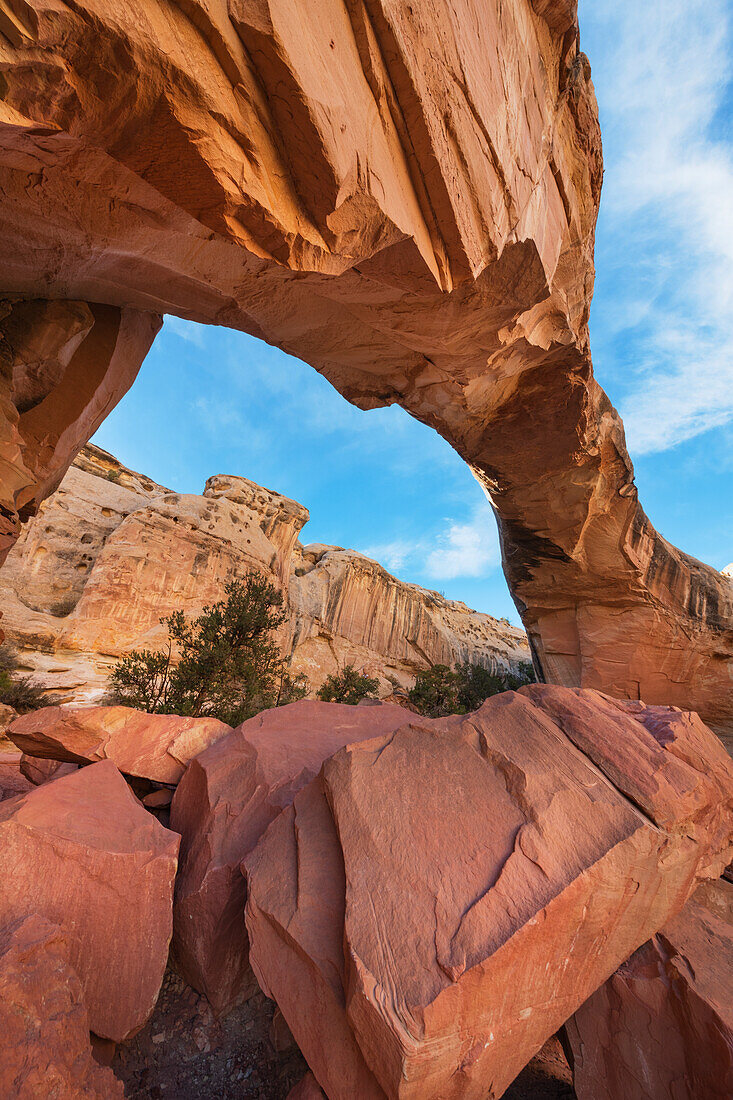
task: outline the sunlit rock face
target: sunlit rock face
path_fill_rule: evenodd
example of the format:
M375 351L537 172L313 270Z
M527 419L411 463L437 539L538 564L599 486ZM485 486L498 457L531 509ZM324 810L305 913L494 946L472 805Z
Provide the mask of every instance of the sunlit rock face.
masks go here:
M61 8L52 0L16 0L2 24L0 52L5 88L0 113L0 223L6 292L31 298L103 303L139 317L164 312L248 331L311 363L349 399L364 409L396 402L441 433L465 459L496 505L507 577L546 679L695 709L720 730L731 729L731 587L721 575L675 550L654 531L639 504L619 416L593 379L587 327L593 283L593 243L602 177L601 142L589 65L579 48L574 0L436 0L427 6L386 0L322 0L306 5L263 0L151 2L141 11L92 0ZM12 452L16 407L9 395L3 407ZM42 496L46 482L39 473L27 491Z
M378 678L382 696L412 684L416 671L435 663L474 662L505 672L531 659L524 631L419 587L397 580L377 563L353 551L324 546L300 546L298 535L309 516L303 505L241 477L217 476L208 479L203 496L179 495L127 468L96 446L82 450L55 494L42 504L39 515L27 524L0 573L3 630L23 663L46 686L67 700L97 702L105 691L110 667L129 648L162 648L168 636L161 618L180 608L190 618L223 596L225 580L257 569L282 591L288 618L278 637L295 673L305 673L313 690L347 662Z

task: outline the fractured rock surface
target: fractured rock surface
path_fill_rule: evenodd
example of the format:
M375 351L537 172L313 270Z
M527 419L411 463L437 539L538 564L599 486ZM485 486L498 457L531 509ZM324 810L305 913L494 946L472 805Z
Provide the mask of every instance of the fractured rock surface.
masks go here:
M190 761L216 741L232 732L232 727L214 718L197 718L150 714L123 706L79 707L65 705L39 709L16 719L8 729L8 738L28 756L69 763L84 764L109 759L126 775L165 784L177 784Z
M123 1087L110 1070L98 1066L92 1056L87 1013L83 1003L81 982L70 965L68 937L58 926L33 913L0 929L0 1030L2 1049L0 1060L0 1096L9 1100L123 1100Z
M587 58L580 52L574 0L435 0L428 7L385 0L322 1L301 5L233 0L227 4L150 2L145 11L92 0L59 7L55 0L19 1L5 17L0 52L5 87L0 113L0 224L6 293L34 299L32 333L46 331L48 309L109 311L107 326L154 330L153 311L241 329L313 364L348 400L365 409L397 403L449 440L491 497L499 520L505 572L546 680L692 709L722 732L733 730L731 679L733 592L726 577L672 547L653 529L638 500L620 418L593 377L587 327L594 279L593 248L603 169L597 107ZM17 528L16 514L57 481L56 462L74 450L58 447L50 477L37 431L19 441L23 416L8 386L3 394L4 503L8 538ZM84 383L110 408L119 387L108 349L84 367ZM76 447L99 419L81 411L70 434ZM41 403L64 429L68 412L53 392ZM55 372L61 333L32 379Z
M204 993L219 1014L251 994L256 986L248 961L248 941L244 923L245 885L239 865L257 843L271 821L318 772L324 760L346 744L381 736L410 720L410 712L389 703L365 708L304 700L254 716L194 760L177 788L171 807L171 828L181 834L180 868L176 885L173 944L177 962L188 982Z
M642 947L578 1010L566 1026L574 1062L574 1083L579 1100L729 1100L733 1093L733 884L722 880L702 884L682 910Z
M166 964L171 933L173 886L180 838L164 828L138 803L112 761L102 761L0 803L0 845L3 855L3 873L0 877L0 927L34 912L60 926L69 944L69 962L80 979L91 1030L101 1037L120 1042L137 1031L152 1012Z
M594 693L536 686L495 697L472 715L430 722L413 721L392 734L338 751L270 828L246 862L248 882L247 920L251 962L262 988L276 1000L319 1083L331 1100L356 1096L467 1100L499 1096L539 1048L616 967L682 908L699 877L721 874L733 845L730 828L721 829L720 801L731 807L733 766L710 731L705 736L712 755L722 754L714 769L696 766L700 732L681 725L674 738L658 737L621 704Z

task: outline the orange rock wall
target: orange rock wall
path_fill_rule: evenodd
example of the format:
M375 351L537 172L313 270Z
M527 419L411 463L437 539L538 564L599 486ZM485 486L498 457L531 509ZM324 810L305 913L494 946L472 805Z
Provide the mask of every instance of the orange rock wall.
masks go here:
M620 418L593 378L587 327L593 284L593 243L602 177L601 142L589 63L579 49L574 0L323 0L305 5L279 0L152 0L143 9L87 0L68 8L52 0L14 0L2 23L0 58L6 88L0 110L0 235L5 263L0 290L29 297L103 303L121 310L165 312L248 331L313 364L350 400L364 409L396 402L441 433L465 459L495 504L502 538L505 573L546 679L600 688L616 695L695 708L720 732L733 729L731 586L721 575L674 549L654 530L638 501ZM42 494L48 477L41 470L28 492ZM15 413L6 406L9 439Z

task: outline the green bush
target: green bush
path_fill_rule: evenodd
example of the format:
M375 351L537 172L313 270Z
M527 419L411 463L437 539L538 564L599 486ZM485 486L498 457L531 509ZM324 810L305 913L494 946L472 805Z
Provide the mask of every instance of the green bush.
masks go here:
M16 655L8 646L2 645L0 649L0 703L10 706L20 714L48 706L56 705L61 701L57 696L49 694L30 677L18 674L18 661Z
M235 726L260 711L303 698L308 687L304 677L291 678L272 635L285 621L282 594L260 574L251 574L244 581L231 580L224 586L225 599L204 608L197 619L189 624L180 610L160 621L168 627L168 643L163 651L138 650L123 656L111 674L109 701L154 713L165 713L199 717L214 717Z
M341 671L328 677L322 685L317 694L321 701L343 703L350 705L356 705L364 698L376 696L379 686L378 680L356 671L352 665L346 665Z
M463 663L452 669L445 665L439 664L417 673L415 685L408 694L409 702L425 717L439 717L455 714L464 714L476 710L487 698L507 690L515 690L524 684L534 682L534 672L531 663L520 664L516 672L507 674L494 674L479 664Z

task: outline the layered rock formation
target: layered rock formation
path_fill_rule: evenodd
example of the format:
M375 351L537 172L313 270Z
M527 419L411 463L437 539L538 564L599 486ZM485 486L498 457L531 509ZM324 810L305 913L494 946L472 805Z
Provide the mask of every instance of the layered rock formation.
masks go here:
M500 525L505 572L546 680L601 688L617 696L687 706L722 730L733 724L731 586L723 576L671 547L655 530L640 507L619 416L593 378L588 338L595 224L602 180L601 143L589 64L580 50L574 0L436 0L429 7L384 0L323 1L296 6L265 0L230 0L227 5L151 0L143 12L91 0L60 8L54 0L15 0L2 16L0 135L2 290L25 299L42 337L51 298L70 311L89 301L152 332L151 310L242 329L310 362L350 400L364 409L396 402L441 433L465 459L494 503ZM17 405L6 385L2 434L9 457L3 473L6 524L12 530L19 505L44 493L50 481L35 434L20 455ZM59 433L85 421L51 393L45 403ZM105 353L83 372L92 390L109 357ZM112 365L95 392L117 389Z
M728 1100L733 1090L733 884L723 880L702 884L681 912L637 952L581 1008L566 1026L574 1060L574 1083L579 1100L716 1100Z
M271 826L245 865L248 882L247 919L251 962L262 988L275 998L320 1085L331 1100L399 1098L465 1100L499 1097L532 1055L616 967L683 906L699 878L719 876L732 851L733 763L708 729L678 720L678 713L617 702L597 694L538 685L495 697L470 716L412 724L336 753Z
M420 667L463 660L477 661L493 669L506 670L531 658L523 631L416 586L399 581L374 562L352 551L322 546L302 547L296 538L309 517L305 507L240 477L210 477L202 496L181 496L126 468L101 449L88 446L80 455L55 494L44 503L37 518L30 521L0 572L4 632L23 662L39 681L68 700L95 701L106 690L108 673L118 655L131 648L162 646L167 636L159 618L181 608L188 616L220 598L228 574L253 569L264 571L285 594L290 615L280 640L295 672L304 672L313 688L347 662L378 677L383 695L394 691L389 676L405 687Z
M163 828L142 808L111 761L102 761L0 803L0 836L5 872L0 878L0 928L33 913L61 927L68 943L70 964L80 980L91 1029L100 1036L120 1042L140 1029L154 1008L166 963L171 935L173 886L177 863L179 836Z

